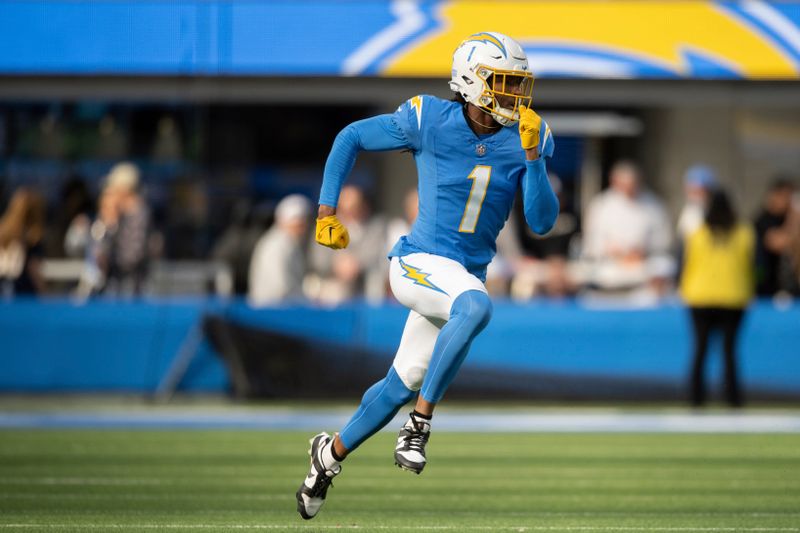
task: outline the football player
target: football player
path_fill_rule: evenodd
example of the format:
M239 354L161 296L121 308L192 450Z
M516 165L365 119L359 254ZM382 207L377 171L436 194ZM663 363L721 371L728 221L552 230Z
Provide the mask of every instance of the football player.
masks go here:
M311 469L296 494L298 511L304 519L314 518L323 504L332 478L340 473L342 461L368 438L387 424L402 406L416 396L416 404L399 433L393 459L400 468L419 474L426 465L425 447L429 438L433 412L464 360L474 338L486 327L493 310L484 285L487 266L496 252L495 241L510 212L516 192L521 186L527 223L539 235L551 230L559 210L558 201L549 184L544 159L553 155L554 142L548 125L530 108L533 82L525 52L517 42L500 33L477 33L466 38L454 52L450 88L457 94L452 102L427 95L416 96L401 105L396 112L351 123L338 134L325 166L316 227L316 241L335 250L348 246L348 231L336 218L336 206L340 190L360 151L411 150L418 169L419 214L409 234L401 238L390 252L390 286L397 300L410 309L398 350L388 374L366 391L356 412L341 432L332 436L323 432L310 439Z

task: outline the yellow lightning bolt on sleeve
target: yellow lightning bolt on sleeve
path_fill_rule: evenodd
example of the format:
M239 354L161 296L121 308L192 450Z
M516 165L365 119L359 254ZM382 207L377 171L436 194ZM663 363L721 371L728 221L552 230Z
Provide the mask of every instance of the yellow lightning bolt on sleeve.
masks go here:
M417 95L410 99L410 103L411 107L415 110L417 118L418 124L418 128L421 129L421 120L423 101L421 96Z

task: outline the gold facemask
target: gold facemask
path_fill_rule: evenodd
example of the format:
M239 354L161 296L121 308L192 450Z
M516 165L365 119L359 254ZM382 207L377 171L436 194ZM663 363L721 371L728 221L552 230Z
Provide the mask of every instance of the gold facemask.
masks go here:
M501 117L508 121L515 122L519 120L519 112L520 106L531 107L534 77L530 72L525 72L496 69L480 65L477 70L478 75L484 82L483 91L476 104L487 113Z

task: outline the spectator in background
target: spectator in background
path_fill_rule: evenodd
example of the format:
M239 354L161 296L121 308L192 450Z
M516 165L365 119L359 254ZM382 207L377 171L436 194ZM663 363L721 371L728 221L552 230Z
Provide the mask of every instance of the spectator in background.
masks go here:
M140 179L139 169L131 163L125 162L114 166L108 176L103 194L108 205L107 210L116 214L108 214L109 218L116 218L116 229L109 234L107 265L107 279L105 291L126 296L141 294L147 270L149 254L148 241L150 226L150 211L139 191Z
M385 253L387 257L390 251L401 237L407 235L410 231L418 215L418 211L419 197L417 187L411 189L404 195L403 206L403 216L393 218L387 222L386 227ZM390 265L389 261L383 261L382 271L381 275L384 286L383 291L384 296L393 298L389 284L389 269Z
M308 287L308 296L326 303L336 304L351 298L363 296L370 302L381 302L385 295L385 286L384 275L387 256L385 249L386 225L383 218L372 215L371 208L362 190L353 184L342 187L337 210L338 219L349 229L350 245L345 249L334 253L329 249L312 243L309 253L311 267L314 273L309 279Z
M681 242L685 242L692 233L703 224L710 196L719 184L714 172L710 167L698 164L689 168L684 177L685 203L680 213L677 226L677 232Z
M592 200L588 208L583 245L583 254L588 263L587 280L591 288L602 294L649 298L662 295L668 287L668 280L675 274L675 262L669 252L672 239L671 224L661 203L654 195L642 189L640 171L637 165L629 161L620 161L613 166L610 173L610 187Z
M411 230L411 228L417 217L419 198L417 188L412 188L404 195L403 206L403 216L391 219L387 224L387 236L385 244L385 250L387 255L401 237L407 235ZM388 260L386 263L386 271L388 274Z
M303 294L302 284L307 269L305 254L311 208L311 204L307 198L297 193L286 197L277 205L274 224L258 241L253 252L250 264L248 300L251 306L260 307L277 304L286 300L301 298Z
M524 215L517 205L497 240L498 252L509 258L513 258L513 277L510 289L511 296L517 300L526 300L538 295L556 298L561 298L574 294L577 290L577 284L568 262L573 240L579 229L578 217L571 209L569 200L565 197L563 184L560 178L553 173L549 173L548 177L552 189L559 201L559 213L554 226L546 235L535 235L524 222ZM506 234L516 242L509 247Z
M529 259L523 253L519 240L517 222L510 216L496 238L496 253L487 267L486 276L484 283L487 293L494 298L504 298L509 296L512 281L517 274L518 269L528 264Z
M792 208L786 223L790 238L789 253L790 264L789 273L791 292L794 296L800 296L800 192L795 191L792 197Z
M737 221L737 217L728 197L722 190L712 193L704 224L690 235L685 245L683 273L680 284L680 294L690 309L694 333L694 356L691 373L690 390L692 406L701 406L707 401L703 376L710 335L714 330L721 330L724 339L725 383L725 398L731 407L738 407L743 404L736 371L736 344L739 330L745 309L752 297L754 280L753 272L754 234L751 226Z
M89 228L91 224L94 200L85 181L79 175L73 175L62 185L60 193L59 204L53 214L52 223L50 227L50 243L47 255L51 257L83 257L89 240Z
M268 228L273 219L273 208L270 204L269 209L258 206L254 207L249 199L242 199L234 205L229 218L230 222L214 245L211 254L211 258L225 263L231 270L233 277L233 292L237 295L246 295L248 291L250 266L253 251L258 241Z
M0 221L0 294L4 298L9 298L15 295L35 295L44 293L45 286L41 270L41 262L43 254L42 245L45 229L45 202L40 194L28 188L22 187L14 192Z
M96 218L92 221L88 231L89 237L85 247L85 258L84 267L74 295L80 299L85 299L103 291L107 283L111 250L119 224L119 210L117 204L116 196L105 189L99 197Z
M790 270L790 253L792 242L792 229L790 225L794 187L792 182L785 178L778 178L772 182L767 191L762 211L758 215L755 222L756 238L756 278L757 282L756 291L761 296L773 296L782 291L787 291L791 284L786 275Z

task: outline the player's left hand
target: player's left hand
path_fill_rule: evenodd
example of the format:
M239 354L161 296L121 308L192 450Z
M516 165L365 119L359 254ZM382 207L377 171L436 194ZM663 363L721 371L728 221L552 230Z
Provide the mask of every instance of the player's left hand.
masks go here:
M520 138L523 149L528 150L535 149L539 144L539 140L542 121L541 117L531 109L524 106L520 106L520 115L519 126Z

